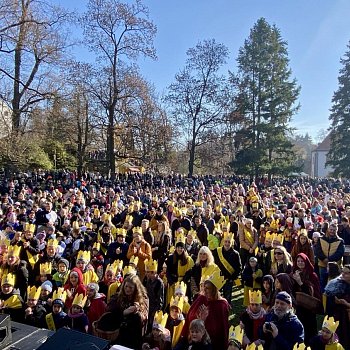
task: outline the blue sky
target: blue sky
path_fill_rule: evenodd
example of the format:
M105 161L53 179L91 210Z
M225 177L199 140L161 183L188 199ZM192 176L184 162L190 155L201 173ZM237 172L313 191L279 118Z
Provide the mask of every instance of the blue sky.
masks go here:
M299 101L301 105L300 111L293 118L292 125L297 128L298 133L309 133L315 140L319 130L329 128L329 111L333 94L337 88L340 65L340 59L344 54L350 39L350 0L160 0L143 0L149 9L151 19L157 26L157 35L154 42L158 57L157 62L142 58L138 61L142 74L153 83L160 94L164 93L167 86L174 81L174 76L185 64L187 49L193 47L200 41L214 38L218 42L225 44L229 48L230 58L226 68L236 72L236 60L239 49L249 35L250 30L260 17L265 17L270 24L274 24L280 29L283 39L287 41L291 69L301 88ZM70 8L84 9L87 0L55 0L54 2Z

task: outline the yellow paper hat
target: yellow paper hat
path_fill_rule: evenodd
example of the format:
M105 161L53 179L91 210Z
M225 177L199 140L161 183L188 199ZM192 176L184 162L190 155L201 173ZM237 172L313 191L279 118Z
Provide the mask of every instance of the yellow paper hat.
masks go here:
M123 275L124 277L129 274L136 275L137 273L136 269L133 266L129 265L127 267L126 265L123 269Z
M35 231L35 224L25 223L24 227L24 231L28 231L32 233L36 232Z
M265 235L265 241L267 240L273 242L273 241L275 238L275 233L271 233L271 231L267 231Z
M125 219L125 223L126 222L130 224L132 223L133 219L134 218L130 215L127 215Z
M145 271L153 272L157 272L158 267L158 263L157 260L150 259L146 259L144 262L145 266Z
M133 227L132 232L135 233L142 235L142 228L140 227Z
M284 238L283 234L275 234L274 241L278 241L282 246L284 239Z
M225 283L225 279L224 276L222 276L219 268L215 268L211 275L205 277L204 281L208 281L210 282L219 290L222 288Z
M273 219L270 224L271 229L273 229L277 231L279 227L279 220L277 219L278 220Z
M8 256L10 255L14 256L19 257L21 249L21 246L14 245L16 246L10 246L9 245L7 254Z
M214 231L217 232L222 233L221 225L218 223L214 225Z
M311 350L311 348L309 347L305 347L307 346L303 343L299 343L301 344L296 343L293 348L293 350Z
M239 325L235 327L233 326L231 326L229 330L229 340L237 340L241 345L243 342L244 331Z
M115 274L116 274L118 270L122 270L123 266L123 261L118 259L119 260L115 260L112 264L108 264L106 268L106 271L110 270L111 271Z
M100 210L97 208L95 208L94 211L94 216L99 217L100 215Z
M162 311L157 311L155 314L153 322L153 327L158 325L159 327L160 325L161 329L164 329L166 325L168 317L168 315L166 312L164 315Z
M193 229L192 229L188 231L187 235L191 235L193 238L194 239L198 238L197 237L197 232Z
M100 251L100 243L99 242L95 242L93 245L93 249L95 249L99 251Z
M272 217L273 213L274 215L275 209L276 208L271 208L267 210L266 213L266 217L268 218Z
M50 247L54 247L56 249L58 247L58 243L57 239L49 239L47 244L48 248L50 245Z
M4 273L4 275L2 277L1 281L1 285L7 284L13 286L15 285L15 275L11 273Z
M93 225L91 222L86 222L85 225L87 229L92 229Z
M53 292L52 300L59 299L63 301L64 302L65 302L67 295L67 294L63 287L59 287L58 289Z
M90 251L84 251L80 250L78 253L77 258L77 260L84 260L86 262L90 262L91 258L91 256Z
M174 298L175 297L171 297L170 304L170 308L173 307L177 307L181 310L179 311L182 312L184 304L184 298L182 295L181 297L177 296Z
M181 243L185 244L185 239L186 241L185 235L181 232L177 235L176 240L176 245L177 243Z
M111 216L110 214L104 213L103 213L101 217L101 221L106 222L111 222L112 217Z
M0 238L0 246L4 246L9 247L10 245L10 240L6 238L2 238L1 240Z
M175 294L177 293L180 293L185 296L186 295L187 287L187 286L183 281L179 282L179 281L175 283L175 288L174 286Z
M33 299L38 300L40 296L41 291L41 287L39 285L38 289L36 286L30 287L29 285L27 288L27 299Z
M76 294L73 300L72 305L77 305L81 307L82 308L84 307L87 300L87 296L85 296L82 294Z
M326 315L322 324L322 328L326 328L333 333L335 333L336 330L339 325L339 321L335 321L333 317L328 317L330 316Z
M262 295L261 291L255 291L249 290L249 303L254 304L262 304Z
M233 242L234 236L234 234L230 232L224 232L224 234L223 239L226 240L231 240L229 241Z
M117 228L116 230L116 234L117 236L120 235L124 237L125 237L127 233L126 229L122 228Z
M51 274L52 270L52 264L51 262L47 262L45 263L41 263L40 266L40 274L44 275Z
M138 265L139 259L137 256L132 256L129 261L130 264L134 264L136 266Z

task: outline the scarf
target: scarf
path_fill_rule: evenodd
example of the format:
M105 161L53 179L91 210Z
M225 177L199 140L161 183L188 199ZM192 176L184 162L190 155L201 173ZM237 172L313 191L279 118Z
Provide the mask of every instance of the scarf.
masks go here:
M252 319L256 320L262 318L266 313L265 309L264 308L260 308L262 309L257 313L253 313L250 309L251 308L247 307L246 311L251 319Z

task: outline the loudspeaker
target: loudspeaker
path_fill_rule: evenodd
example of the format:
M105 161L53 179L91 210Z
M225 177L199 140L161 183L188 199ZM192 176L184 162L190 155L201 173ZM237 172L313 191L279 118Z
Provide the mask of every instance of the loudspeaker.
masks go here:
M11 320L9 315L4 314L0 314L0 349L3 349L4 347L12 342L11 324Z
M98 350L106 350L109 348L109 344L107 340L83 333L73 330L62 328L55 333L50 337L37 350Z

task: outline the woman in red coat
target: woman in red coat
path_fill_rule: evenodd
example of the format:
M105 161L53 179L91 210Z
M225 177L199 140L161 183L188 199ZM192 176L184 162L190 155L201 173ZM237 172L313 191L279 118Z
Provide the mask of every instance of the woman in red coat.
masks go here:
M193 320L199 318L203 320L205 324L205 327L210 337L213 349L214 350L219 350L226 349L228 344L228 337L229 325L228 320L230 307L226 299L222 298L219 291L225 282L224 277L220 275L220 270L216 269L211 276L208 276L204 283L204 292L198 295L198 296L192 304L187 315L185 324L182 332L182 336L187 338L189 333L189 326Z
M65 289L67 293L67 297L65 302L65 306L68 310L71 308L73 300L76 294L81 294L86 295L86 288L83 283L83 277L82 273L80 269L76 267L75 267L70 271L68 279L64 286L64 291Z
M86 313L87 316L89 321L89 333L93 332L92 331L92 323L97 320L104 314L106 310L105 295L101 293L99 293L99 285L96 283L89 283L87 286L87 294Z

